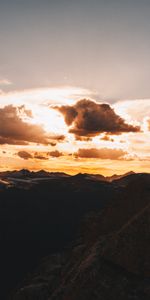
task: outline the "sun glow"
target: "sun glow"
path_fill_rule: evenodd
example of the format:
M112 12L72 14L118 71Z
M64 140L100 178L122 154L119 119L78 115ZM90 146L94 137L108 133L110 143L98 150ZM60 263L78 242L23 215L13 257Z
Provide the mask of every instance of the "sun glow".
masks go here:
M33 110L33 118L30 119L30 122L34 124L38 124L43 126L43 127L48 133L61 134L67 134L67 127L63 119L57 111L52 108L47 107L43 106L34 105Z
M68 132L67 127L60 113L52 107L56 105L68 104L70 105L74 103L79 99L86 95L87 97L91 95L91 91L80 87L62 86L64 87L45 87L41 88L24 90L20 91L2 92L0 94L0 109L7 105L19 106L24 105L26 109L32 110L32 118L25 116L24 119L26 122L33 124L41 125L48 134L62 134L67 135Z

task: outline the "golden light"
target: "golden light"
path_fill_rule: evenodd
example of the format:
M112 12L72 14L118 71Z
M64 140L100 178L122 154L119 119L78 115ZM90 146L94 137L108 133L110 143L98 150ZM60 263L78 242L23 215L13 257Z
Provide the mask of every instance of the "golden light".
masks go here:
M42 106L34 105L33 108L33 118L30 119L29 122L36 124L42 125L45 130L49 133L58 134L67 134L67 127L64 121L64 120L57 111L51 108Z

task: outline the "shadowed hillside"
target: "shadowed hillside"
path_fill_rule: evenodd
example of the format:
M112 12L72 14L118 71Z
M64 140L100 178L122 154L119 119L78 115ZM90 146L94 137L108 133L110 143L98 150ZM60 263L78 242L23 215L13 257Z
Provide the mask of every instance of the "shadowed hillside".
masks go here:
M35 174L25 170L18 172L11 172L0 175L4 182L1 188L0 195L0 229L1 251L1 275L3 278L3 284L0 292L3 299L24 277L27 273L33 270L39 263L41 258L51 253L60 252L74 239L80 223L83 217L88 213L92 211L99 211L111 200L117 197L120 192L115 186L108 182L104 182L83 176L68 176L62 173L49 173Z
M11 299L15 300L34 299L77 300L75 299L83 300L104 299L102 300L119 299L123 300L130 299L146 300L150 299L150 217L150 175L146 174L132 174L116 181L112 185L118 194L112 199L98 212L88 213L81 223L78 238L74 239L74 244L60 254L46 257L33 274L29 275L13 295Z

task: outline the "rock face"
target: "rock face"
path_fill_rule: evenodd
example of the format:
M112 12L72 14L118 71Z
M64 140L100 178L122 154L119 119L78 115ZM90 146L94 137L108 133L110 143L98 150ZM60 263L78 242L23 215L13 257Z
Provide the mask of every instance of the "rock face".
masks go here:
M83 220L77 240L67 249L63 253L50 256L44 259L39 267L23 281L18 289L12 293L11 299L16 300L92 300L128 300L146 300L150 299L150 175L146 174L141 175L133 174L122 181L117 183L120 187L123 183L124 189L117 198L113 200L99 212L93 212L88 214Z

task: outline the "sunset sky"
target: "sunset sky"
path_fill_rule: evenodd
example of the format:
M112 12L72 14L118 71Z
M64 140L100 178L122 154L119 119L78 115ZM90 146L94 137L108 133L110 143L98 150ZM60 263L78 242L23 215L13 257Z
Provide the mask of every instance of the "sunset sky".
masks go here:
M150 57L149 53L150 45L150 1L130 0L110 0L106 1L98 0L69 0L42 0L6 0L0 3L0 35L1 39L0 54L0 171L27 168L33 170L45 169L51 171L62 171L72 174L80 172L99 173L106 175L119 174L130 171L143 172L150 172Z

